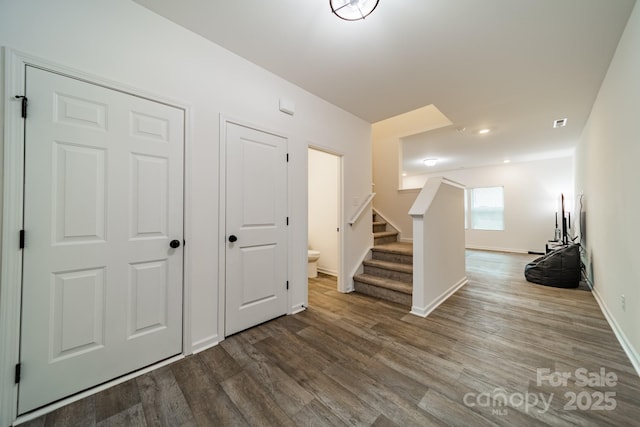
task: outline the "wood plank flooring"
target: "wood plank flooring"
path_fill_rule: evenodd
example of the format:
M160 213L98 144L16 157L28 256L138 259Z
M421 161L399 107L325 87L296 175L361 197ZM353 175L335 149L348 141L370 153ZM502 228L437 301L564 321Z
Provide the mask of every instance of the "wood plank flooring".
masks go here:
M535 256L467 251L467 269L469 283L425 319L408 314L406 308L363 295L337 293L335 280L326 276L309 281L309 309L299 314L280 318L227 338L220 345L72 404L23 425L28 426L359 426L477 426L490 425L513 426L544 425L626 426L637 425L640 418L640 381L589 291L551 288L525 282L522 267ZM617 379L614 386L576 385L576 370L582 368L585 373L615 373ZM538 369L571 374L566 385L555 386L548 380L538 382ZM588 410L595 404L606 407L616 406L613 410ZM567 406L575 394L576 410Z

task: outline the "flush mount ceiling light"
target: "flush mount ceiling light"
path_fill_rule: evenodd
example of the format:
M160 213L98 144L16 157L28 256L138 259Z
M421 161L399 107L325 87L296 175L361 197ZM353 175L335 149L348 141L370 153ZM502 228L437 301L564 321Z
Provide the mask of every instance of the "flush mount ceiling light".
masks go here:
M432 167L436 165L438 161L438 159L433 158L423 159L423 164L428 167Z
M354 21L363 19L369 15L374 10L378 4L379 0L329 0L330 6L333 13L340 18L349 21Z

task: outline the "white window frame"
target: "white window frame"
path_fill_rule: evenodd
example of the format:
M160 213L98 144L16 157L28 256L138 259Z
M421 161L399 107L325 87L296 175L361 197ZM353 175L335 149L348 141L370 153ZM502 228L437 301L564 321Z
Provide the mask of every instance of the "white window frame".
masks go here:
M495 185L493 186L486 186L469 188L465 189L464 199L465 203L465 230L486 231L504 231L506 227L505 226L505 201L504 186ZM476 228L473 227L473 191L480 189L489 189L491 188L500 188L502 191L502 228L498 229Z

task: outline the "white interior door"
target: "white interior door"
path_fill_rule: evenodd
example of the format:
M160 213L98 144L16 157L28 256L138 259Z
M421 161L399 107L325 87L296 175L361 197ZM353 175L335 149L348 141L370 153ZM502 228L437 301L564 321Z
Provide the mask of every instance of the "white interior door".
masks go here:
M19 412L23 413L74 393L180 353L182 349L183 185L184 110L28 66L25 85L29 108L25 132L25 233L21 343L22 378L19 387ZM175 239L180 246L172 249L169 242Z
M287 167L286 161L287 142L285 138L231 123L226 125L226 287L225 336L229 335L284 314L287 310Z

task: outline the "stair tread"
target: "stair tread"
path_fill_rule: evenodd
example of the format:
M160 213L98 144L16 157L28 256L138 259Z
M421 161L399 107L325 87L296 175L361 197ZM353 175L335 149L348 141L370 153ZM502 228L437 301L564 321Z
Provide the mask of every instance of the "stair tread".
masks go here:
M362 274L354 276L354 281L359 281L371 285L410 295L412 294L412 285L407 283L395 280L383 278L367 274Z
M384 221L373 221L372 225L374 226L379 225L384 225L388 224Z
M374 259L369 260L365 260L364 265L395 271L405 273L411 274L413 271L413 266L409 264L400 263Z
M392 242L394 243L389 243L377 245L374 246L372 250L374 251L390 253L394 254L407 255L413 256L413 247L412 243L396 242Z
M373 232L374 238L388 237L393 236L397 236L399 232L395 231L386 231L382 232Z

